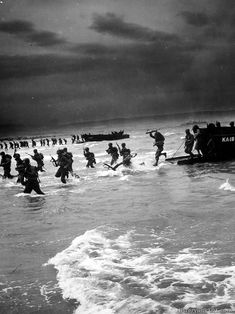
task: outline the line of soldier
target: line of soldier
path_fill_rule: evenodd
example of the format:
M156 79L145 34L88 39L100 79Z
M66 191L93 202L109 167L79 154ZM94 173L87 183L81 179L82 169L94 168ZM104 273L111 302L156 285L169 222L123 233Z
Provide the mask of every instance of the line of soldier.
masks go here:
M184 149L185 153L190 155L191 158L194 158L193 149L197 150L197 155L200 157L204 156L209 157L216 157L215 152L215 144L212 135L213 134L215 130L217 130L221 128L221 123L217 120L214 125L214 123L209 123L207 126L208 132L206 138L203 135L198 125L194 125L192 129L193 133L194 134L190 133L190 130L188 129L185 130L186 135L185 138L185 142ZM234 128L234 123L232 120L229 124L231 128Z
M44 156L35 149L34 150L34 155L30 155L32 159L38 163L36 167L30 165L30 161L27 157L23 161L18 153L14 153L14 157L16 162L16 169L18 172L18 177L17 182L18 182L25 186L24 193L30 193L33 189L39 194L44 194L40 189L38 177L38 171L45 171L43 162ZM58 150L56 159L51 156L51 161L55 167L59 167L55 175L58 178L60 178L62 183L66 183L66 179L69 177L69 173L74 176L78 177L73 171L72 167L73 161L73 157L72 153L68 152L66 147ZM111 157L110 166L114 171L119 166L123 164L126 168L131 166L131 159L134 155L131 155L131 150L127 148L125 143L121 143L121 148L117 143L117 147L113 146L110 142L106 151ZM184 130L186 134L184 140L185 148L185 153L189 154L192 159L195 156L192 152L193 148L197 151L199 156L204 153L202 148L202 144L200 128L195 124L192 129L194 134L191 134L189 129ZM154 146L157 146L157 150L155 154L155 161L154 166L157 166L160 156L164 155L166 159L166 154L164 151L163 153L165 137L157 130L153 130L145 132L152 138L154 138ZM4 170L3 178L14 178L11 174L11 161L12 157L4 152L0 153L2 158L0 166L2 166ZM83 153L87 161L86 168L94 168L96 161L94 153L90 151L88 147L85 147ZM208 153L213 150L213 146L209 140L207 144L208 148ZM122 162L118 163L119 155L123 157ZM229 126L234 127L234 123L232 121ZM217 122L216 127L220 127ZM113 169L112 167L115 163L116 165ZM212 127L208 124L208 128Z
M25 147L23 148L27 147L28 149L29 145L28 141L21 141L19 142L11 141L8 143L4 142L0 142L0 149L6 149L4 150L13 149L19 149Z
M20 142L14 141L9 141L8 143L4 141L0 142L0 149L6 149L4 150L12 149L29 148L29 141L25 140L23 141L18 141ZM50 138L52 139L44 138L46 139L41 139L39 140L41 148L43 146L50 146L50 141L52 145L52 146L57 145L67 145L67 139L55 138ZM37 142L33 139L31 139L31 147L33 147L33 148L37 146Z
M37 163L37 166L31 166L29 158L21 159L20 154L15 152L13 156L17 165L15 169L18 173L17 178L17 182L25 186L24 193L31 193L32 190L39 194L44 194L41 190L39 184L38 171L45 172L44 163L44 158L43 154L38 152L37 149L34 149L34 155L27 154ZM75 177L80 177L74 173L72 168L73 160L73 156L71 152L68 152L67 147L62 149L57 150L57 159L51 156L51 160L54 166L59 168L54 176L60 179L62 183L66 183L66 179L69 177L69 173ZM111 155L111 164L116 164L120 154L123 158L123 161L117 165L122 165L129 167L131 164L131 157L127 158L131 153L130 149L126 148L126 144L122 143L121 147L117 144L118 148L114 147L112 143L109 143L108 148L106 152ZM2 177L11 179L15 177L11 173L11 168L12 156L1 151L1 162L0 166L3 167L4 173ZM96 161L94 153L90 151L87 146L83 151L84 156L87 161L86 168L94 168Z

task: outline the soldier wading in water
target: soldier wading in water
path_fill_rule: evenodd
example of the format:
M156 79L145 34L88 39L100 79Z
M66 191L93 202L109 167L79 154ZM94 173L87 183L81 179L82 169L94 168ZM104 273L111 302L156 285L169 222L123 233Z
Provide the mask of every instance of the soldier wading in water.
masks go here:
M52 157L52 161L54 166L59 167L54 177L61 178L61 182L65 184L66 182L66 178L68 178L69 174L69 172L72 172L72 162L73 164L72 154L67 152L67 148L66 150L58 150L57 153L57 159L56 159Z
M157 150L155 154L155 161L154 166L156 166L158 165L159 157L162 155L164 155L166 159L166 153L162 153L162 152L164 148L164 144L165 138L159 131L155 130L154 131L150 131L146 132L149 133L150 137L154 138L155 142L153 146L157 146Z
M44 194L40 188L38 174L38 167L34 166L33 167L30 163L30 160L27 158L23 160L24 170L23 176L23 180L22 184L25 186L23 193L31 193L33 189L37 194L45 195Z

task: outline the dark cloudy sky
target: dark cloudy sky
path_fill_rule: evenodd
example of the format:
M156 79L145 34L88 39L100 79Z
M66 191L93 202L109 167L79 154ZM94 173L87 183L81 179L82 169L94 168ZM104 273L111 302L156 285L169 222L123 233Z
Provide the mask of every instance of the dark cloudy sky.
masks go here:
M18 0L0 0L0 123L29 124L51 124L121 117L189 111L233 109L234 95L234 80L235 4L235 0Z

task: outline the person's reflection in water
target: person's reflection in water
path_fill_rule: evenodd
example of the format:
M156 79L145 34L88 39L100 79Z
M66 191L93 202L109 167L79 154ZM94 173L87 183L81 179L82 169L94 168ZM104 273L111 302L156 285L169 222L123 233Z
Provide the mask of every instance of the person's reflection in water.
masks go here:
M44 207L45 209L46 199L44 197L36 196L28 196L30 197L25 197L25 208L31 211L35 211L42 210Z

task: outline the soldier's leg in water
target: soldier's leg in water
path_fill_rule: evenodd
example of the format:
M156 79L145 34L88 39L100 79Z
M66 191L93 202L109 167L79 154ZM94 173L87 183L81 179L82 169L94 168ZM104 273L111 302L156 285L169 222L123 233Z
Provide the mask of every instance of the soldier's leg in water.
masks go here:
M65 169L62 169L61 174L61 181L62 183L66 183L66 179L65 178L67 173Z
M60 176L61 178L61 166L57 171L55 175L55 177L59 178Z
M23 192L24 193L30 194L32 192L33 188L32 184L31 183L27 181L25 185L25 188Z
M44 195L44 194L41 190L39 184L39 182L35 181L32 186L33 190L38 194Z
M154 166L157 166L158 164L159 159L161 152L158 148L155 155L155 161Z
M10 174L11 169L9 168L4 168L4 172L3 177L5 178L9 178L10 179L14 177Z

